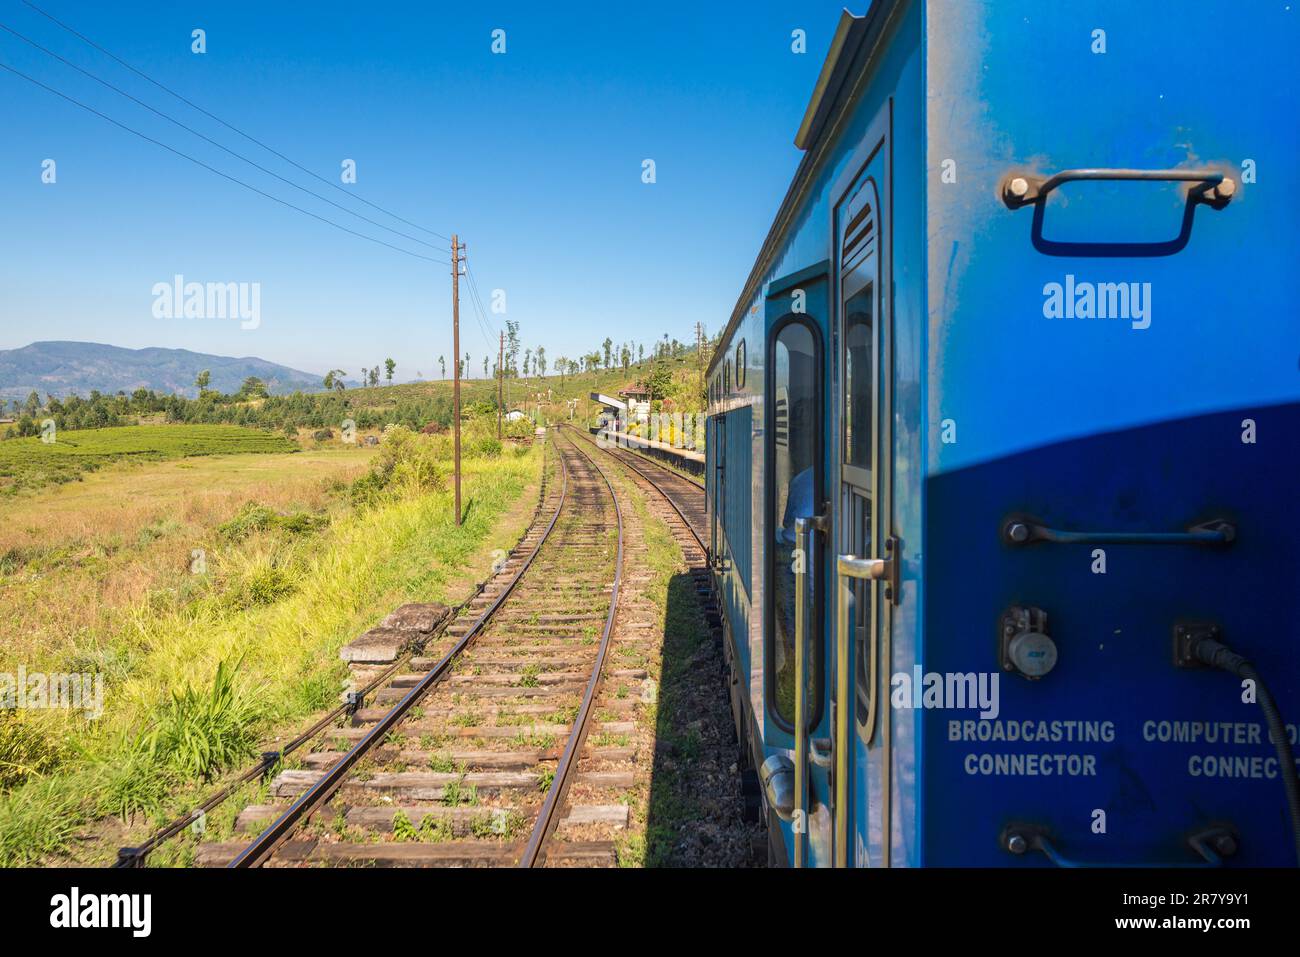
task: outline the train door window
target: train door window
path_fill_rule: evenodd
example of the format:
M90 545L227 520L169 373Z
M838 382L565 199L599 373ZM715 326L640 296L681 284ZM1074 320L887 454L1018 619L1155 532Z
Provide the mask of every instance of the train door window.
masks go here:
M873 520L876 377L877 373L878 211L874 181L866 176L855 185L839 208L840 236L841 356L842 368L840 530L842 552L867 557L874 555ZM873 708L874 676L867 673L873 662L872 645L871 582L855 579L852 584L855 608L853 634L858 666L858 710L861 717Z
M794 632L796 599L796 519L812 517L819 512L821 477L821 355L815 327L805 320L788 317L774 327L769 354L770 433L773 437L768 462L769 488L768 543L770 595L766 671L769 683L767 695L773 715L783 727L793 728L795 691ZM805 622L808 633L806 684L809 726L815 726L820 711L821 675L821 641L820 616L813 603L820 591L816 586L821 564L804 555L808 601Z
M714 451L714 499L715 505L712 526L716 558L725 559L727 554L727 548L724 535L726 502L726 440L725 415L714 416L714 425L712 438Z

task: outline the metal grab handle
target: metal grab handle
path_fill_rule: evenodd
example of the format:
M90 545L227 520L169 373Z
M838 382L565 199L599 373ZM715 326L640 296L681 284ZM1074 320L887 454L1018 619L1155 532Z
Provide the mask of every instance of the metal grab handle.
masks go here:
M1084 862L1061 854L1044 828L1030 824L1011 824L1001 833L1000 842L1003 849L1019 857L1031 850L1042 852L1057 867L1070 869L1095 867L1134 868L1162 867L1181 868L1215 868L1224 866L1224 859L1235 854L1238 847L1237 837L1229 828L1218 826L1205 829L1189 836L1187 840L1188 845L1201 859L1197 861L1163 862L1159 864L1135 863Z
M854 707L850 697L848 604L853 593L849 579L880 580L890 576L894 568L894 559L867 559L846 554L837 556L836 567L838 575L837 601L836 670L836 689L833 745L835 754L834 781L835 800L834 813L833 867L847 867L848 853L848 762L850 739L850 722ZM877 667L877 644L873 639L870 644L868 679L872 694L872 703L867 715L866 739L870 740L874 727L876 709L875 678Z
M794 777L794 832L793 865L795 869L805 867L807 820L807 786L808 736L805 713L806 671L807 571L811 533L815 531L825 531L829 526L829 518L824 515L797 518L795 522L796 544L801 560L796 564L795 585L794 662L795 676L794 728L795 744Z
M1237 183L1221 171L1205 169L1178 169L1150 170L1115 168L1087 168L1064 170L1046 178L1019 173L1006 174L1002 182L1000 191L1004 203L1012 210L1043 201L1054 189L1067 182L1084 180L1101 181L1182 181L1200 183L1199 187L1190 192L1188 200L1205 204L1215 209L1221 209L1229 203L1236 192Z
M1059 530L1029 521L1012 520L1003 527L1004 540L1013 545L1023 545L1035 542L1049 542L1063 544L1129 544L1174 545L1190 544L1227 545L1236 539L1236 527L1228 521L1215 519L1195 525L1182 532L1095 532Z

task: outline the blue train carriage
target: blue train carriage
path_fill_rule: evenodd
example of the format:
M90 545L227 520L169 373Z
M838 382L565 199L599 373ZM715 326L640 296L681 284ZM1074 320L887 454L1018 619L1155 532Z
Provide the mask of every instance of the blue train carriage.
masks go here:
M844 15L795 142L805 153L709 368L708 483L714 582L723 615L738 727L761 781L775 860L797 866L1295 865L1294 774L1270 732L1279 707L1291 742L1299 719L1296 487L1300 381L1292 274L1300 253L1295 10L1282 3L874 2L863 17Z

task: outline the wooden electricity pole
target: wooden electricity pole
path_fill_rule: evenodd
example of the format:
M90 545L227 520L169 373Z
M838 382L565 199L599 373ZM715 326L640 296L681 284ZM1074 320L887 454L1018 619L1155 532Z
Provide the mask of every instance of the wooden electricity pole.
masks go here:
M460 526L462 521L461 510L461 417L458 288L459 267L461 246L458 242L457 235L453 234L451 241L451 247L453 330L453 353L454 375L453 408L454 434L454 495L455 525Z
M503 364L504 352L504 332L500 333L498 371L498 402L497 425L497 437L500 442L502 438L503 392L504 370Z

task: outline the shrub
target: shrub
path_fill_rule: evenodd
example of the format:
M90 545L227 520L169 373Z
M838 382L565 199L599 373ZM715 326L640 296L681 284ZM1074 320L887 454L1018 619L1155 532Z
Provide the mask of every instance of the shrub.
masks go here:
M218 666L210 687L197 689L187 683L182 690L173 692L171 699L163 707L158 721L139 739L137 753L189 778L209 780L217 773L255 754L260 710L258 703L236 686L235 675L241 661L232 665L223 660Z
M249 502L244 505L237 514L217 528L218 537L230 542L240 542L256 532L278 529L293 535L300 535L315 531L328 524L328 517L299 512L281 515L268 507L255 502Z
M0 709L0 790L7 790L20 784L29 778L39 776L57 766L61 757L61 751L57 743L36 724L12 708Z
M47 855L61 851L73 840L83 820L81 796L65 781L50 778L35 780L18 790L0 797L0 866L24 866L38 863Z
M469 448L469 454L489 458L496 458L500 456L503 448L501 441L491 436L485 436L474 441Z
M247 606L261 606L270 605L293 593L295 586L290 576L282 568L269 564L254 569L244 582L243 595Z
M270 528L276 517L276 513L268 507L255 502L247 502L233 518L218 526L216 531L220 538L233 542L239 542L256 532Z
M433 492L445 490L446 486L439 461L439 449L436 440L423 436L403 426L389 426L385 431L384 438L372 463L370 473L354 484L354 498L371 498L381 490L400 490L404 492Z

